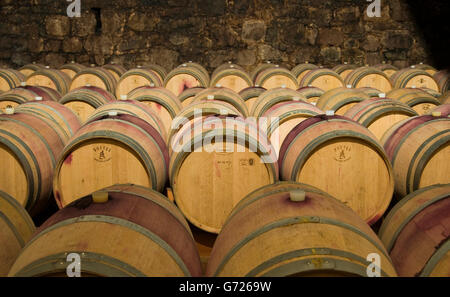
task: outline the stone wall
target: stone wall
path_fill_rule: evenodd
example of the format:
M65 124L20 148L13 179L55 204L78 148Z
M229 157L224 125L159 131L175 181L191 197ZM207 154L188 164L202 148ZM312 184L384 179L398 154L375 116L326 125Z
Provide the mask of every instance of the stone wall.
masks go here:
M292 67L305 61L330 66L346 62L361 64L374 64L386 61L400 67L420 62L432 63L426 44L404 0L382 0L381 18L369 18L366 14L366 8L370 3L364 0L312 0L308 1L278 0L141 0L102 1L81 0L81 18L68 18L65 10L70 3L65 0L0 0L0 67L17 67L34 61L56 67L72 60L85 64L121 63L128 67L146 63L158 63L169 70L185 61L191 60L201 63L210 70L229 60L250 69L265 60L271 60L287 67Z

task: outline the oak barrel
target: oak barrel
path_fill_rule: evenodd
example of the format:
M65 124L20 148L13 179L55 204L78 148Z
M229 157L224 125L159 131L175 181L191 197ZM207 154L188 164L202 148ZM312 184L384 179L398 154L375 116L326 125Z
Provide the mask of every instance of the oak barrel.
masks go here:
M20 86L22 82L26 81L26 76L20 72L16 70L12 69L0 69L0 91L7 91L15 88Z
M242 118L235 119L231 128L229 124L229 117L225 119L220 117L209 117L202 120L199 131L192 129L185 129L179 132L185 134L173 136L183 141L175 143L171 156L169 170L169 176L175 201L180 209L189 221L200 229L213 233L219 233L226 218L234 206L248 193L264 185L272 183L278 180L278 171L275 153L266 136L254 125L245 122Z
M407 105L398 101L386 98L372 98L363 101L355 105L346 112L344 116L357 122L366 127L380 140L386 131L399 122L410 117L418 115L417 112Z
M71 62L63 65L59 68L59 70L67 74L70 78L71 79L73 79L77 73L85 69L87 67L81 64L73 62L72 60Z
M101 67L89 67L82 70L76 74L73 78L69 88L71 91L75 89L88 85L100 88L114 94L116 87L117 83L116 79L108 70Z
M4 192L0 191L0 244L2 248L0 250L0 277L6 277L14 262L27 242L31 239L31 237L35 230L34 223L29 215L22 205L18 203L16 199Z
M310 86L319 88L325 91L344 86L344 80L337 73L332 70L324 68L319 68L310 71L306 73L306 74L302 79L299 84L300 87L305 87Z
M195 87L205 87L205 88L209 86L209 75L206 75L203 70L197 67L185 63L181 65L169 72L164 81L164 87L171 91L175 96L179 96L184 90Z
M362 92L357 89L352 89L349 85L345 88L337 88L326 92L317 100L316 106L322 110L326 111L329 110L333 110L335 114L344 115L346 112L348 110L360 102L370 98L369 96Z
M198 253L188 224L174 204L164 196L148 188L132 185L121 185L112 186L84 197L56 213L38 229L12 267L9 276L66 276L68 266L74 260L68 260L68 254L77 253L80 257L81 276L102 276L106 277L119 276L157 276L162 277L201 276L201 267ZM102 196L108 200L103 202L96 199Z
M382 71L372 67L360 67L356 69L349 73L345 80L345 85L352 85L353 88L369 87L377 89L385 93L389 92L393 87L391 82L388 76Z
M30 86L41 86L50 88L58 91L61 95L65 95L69 90L70 85L71 81L70 77L65 73L59 70L51 69L46 67L46 68L37 71L29 75L26 80L26 84Z
M251 110L250 115L256 118L260 117L269 109L276 104L281 102L292 101L302 101L306 102L306 98L295 90L288 88L273 88L275 89L270 89L262 93L257 99L254 103Z
M115 77L116 81L119 81L121 76L128 71L127 70L127 69L121 65L115 64L116 63L112 63L110 64L106 64L101 67L107 70Z
M56 130L56 131L64 144L67 144L69 140L78 130L81 126L81 122L77 115L73 111L67 107L57 102L51 101L36 101L32 102L28 102L20 105L14 110L18 113L25 113L33 115L38 117L45 121Z
M340 75L345 82L346 77L355 69L359 67L358 66L353 64L344 63L344 64L337 65L331 69Z
M195 87L193 88L189 88L185 90L178 96L178 100L179 100L183 108L187 106L192 103L193 100L197 94L205 89L204 87Z
M257 189L249 194L236 205L215 242L207 268L206 275L223 277L264 276L276 277L287 276L368 276L369 265L368 256L376 252L380 258L380 276L397 276L396 272L385 248L370 227L347 206L319 189L305 184L289 182L280 182Z
M260 127L264 123L265 125L264 129L278 155L281 146L285 138L294 127L306 119L324 113L324 112L312 104L302 101L286 101L284 102L280 102L275 104L262 114L262 118L266 120L266 123L263 122L259 121Z
M309 103L316 105L319 98L325 93L322 89L316 87L310 86L306 86L308 87L302 87L297 90L297 91L305 97Z
M254 86L241 90L239 94L245 102L246 105L248 110L251 111L254 103L261 94L267 90L267 89L258 86Z
M165 88L160 87L156 88L144 86L139 88L135 89L129 93L127 98L130 100L136 100L142 102L148 106L159 116L162 121L164 126L168 134L171 127L172 120L182 108L181 104L177 97L169 90Z
M61 208L80 198L104 187L120 183L131 183L147 187L161 192L164 188L167 178L167 171L169 159L167 147L164 140L155 128L144 120L128 114L119 114L115 116L108 116L86 123L74 136L64 150L55 169L53 184L54 195L57 205Z
M215 100L227 102L234 106L245 118L249 115L249 112L245 103L245 102L240 95L231 89L223 87L215 87L213 88L208 88L198 93L193 100L191 104L193 104L200 101Z
M392 76L390 78L392 82L394 88L400 89L401 88L408 88L415 87L420 88L424 87L432 89L437 91L441 91L437 83L429 73L423 70L415 68L415 66L410 66L412 67L405 68L398 71Z
M225 87L233 90L238 93L244 89L252 86L253 82L249 74L241 67L232 63L228 63L218 67L211 77L210 87Z
M398 196L404 196L418 189L431 185L441 183L450 183L450 162L448 162L450 154L450 118L441 116L424 115L409 118L395 125L386 132L381 141L383 144L393 168L395 176L395 189Z
M317 69L320 67L316 65L308 62L304 62L306 63L299 64L293 68L291 70L292 74L297 78L298 83L300 83L303 77L311 70Z
M55 127L49 125L47 121L37 116L23 113L16 113L12 114L2 114L0 117L0 164L9 170L0 170L0 190L6 192L17 200L34 217L47 207L52 189L51 182L55 165L64 147L64 143L59 136Z
M98 107L110 102L116 101L115 96L111 93L101 88L94 86L89 85L74 89L62 97L59 102L67 107L73 111L80 119L84 123Z
M427 114L433 107L440 105L440 101L425 91L417 88L404 88L400 89L395 89L387 93L387 97L395 99L406 104L412 108L420 115Z
M427 276L450 277L450 222L449 218L450 208L450 184L443 185L434 185L417 190L400 200L388 214L383 222L378 235L386 247L398 272L399 276L411 277L418 276Z
M304 120L299 124L288 134L281 147L279 157L280 176L282 180L298 181L312 185L332 195L350 207L368 223L373 224L382 216L391 201L394 188L394 177L392 168L384 150L374 135L365 127L351 120L341 116L330 116L320 115Z
M295 76L288 69L274 65L273 67L267 68L263 70L255 77L254 84L262 87L267 89L282 88L282 87L289 88L294 90L298 89L298 82Z
M434 74L433 78L435 80L439 87L439 91L443 94L449 91L450 91L450 75L448 70L441 70Z
M116 98L120 99L122 95L127 95L133 90L137 88L145 86L154 87L162 87L162 82L160 76L154 71L151 68L141 67L139 68L132 69L123 74L117 84L116 91L115 89Z
M27 64L19 68L18 71L22 73L25 77L27 77L31 74L45 67L44 65L40 64L34 62L34 63Z
M110 114L127 114L135 116L140 118L144 120L154 127L159 133L166 142L167 140L167 130L159 116L147 105L141 102L134 100L118 100L103 105L97 108L93 113L86 121L89 122L103 117Z
M399 70L398 68L390 64L383 62L383 63L372 66L372 67L382 71L383 72L390 78L393 75Z

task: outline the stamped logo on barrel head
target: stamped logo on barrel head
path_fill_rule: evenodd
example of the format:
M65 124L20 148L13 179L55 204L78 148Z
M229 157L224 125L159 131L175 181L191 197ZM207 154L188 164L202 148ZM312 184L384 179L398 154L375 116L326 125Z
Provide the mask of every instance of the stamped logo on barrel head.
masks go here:
M111 148L107 146L103 145L100 145L93 148L94 154L94 160L98 162L107 162L111 160Z
M351 156L350 154L351 152L351 146L347 145L339 145L334 148L334 158L336 161L343 162L350 160Z

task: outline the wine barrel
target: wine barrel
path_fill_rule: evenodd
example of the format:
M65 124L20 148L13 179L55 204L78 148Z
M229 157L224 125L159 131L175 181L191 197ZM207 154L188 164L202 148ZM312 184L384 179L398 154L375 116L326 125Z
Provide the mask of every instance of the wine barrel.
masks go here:
M415 68L414 66L410 66L412 67L402 69L397 72L390 78L392 82L394 88L400 89L401 88L408 88L415 87L420 88L424 87L438 91L441 91L437 83L430 74L423 70Z
M422 62L421 62L418 64L413 65L415 68L420 69L425 71L431 75L433 76L437 71L436 68L432 67L431 65L425 64Z
M438 72L434 74L433 78L438 85L439 87L439 91L443 94L449 91L450 91L450 75L448 71L449 70L441 70L443 71L438 71Z
M446 277L450 276L450 246L449 235L450 223L448 215L450 211L450 184L444 185L433 185L416 191L403 198L389 213L385 219L379 232L379 236L386 247L398 272L399 276L411 277L418 276L431 276Z
M81 259L81 276L102 276L106 277L121 276L166 276L201 276L201 267L198 253L189 226L175 205L164 196L152 190L134 185L116 185L84 197L56 213L38 229L12 267L9 276L67 276L66 268L73 262L67 258L72 253L77 253ZM106 198L105 202L99 199Z
M431 185L441 183L450 183L450 164L447 159L450 154L450 118L439 116L424 115L413 117L403 121L389 129L383 137L382 142L393 167L395 175L395 189L398 196L404 196L418 189Z
M355 89L364 93L370 97L379 97L380 94L384 94L379 90L374 88L367 87L364 87L360 88Z
M30 86L25 86L12 89L4 93L0 94L0 110L6 110L6 108L11 107L15 108L19 105L27 102L36 100L51 101L57 101L61 98L58 92L52 89L44 87Z
M131 183L151 188L158 191L162 191L166 182L167 176L168 154L167 147L163 139L156 129L144 120L128 114L119 114L115 116L108 116L85 124L74 136L71 141L65 148L55 169L53 184L54 195L57 205L61 208L76 200L104 187L120 183Z
M159 133L166 142L167 140L167 130L162 121L156 113L147 105L141 102L134 100L120 100L107 103L97 108L93 113L86 121L89 122L102 118L110 114L127 114L135 116L140 118L144 120L154 127Z
M420 90L422 90L426 92L432 96L436 98L438 98L443 94L435 90L423 87L424 88L420 88Z
M243 100L244 100L247 107L247 110L251 111L254 103L261 94L267 90L267 89L258 86L254 86L242 90L239 94Z
M249 112L245 103L245 102L239 94L232 90L228 88L220 87L216 87L214 88L208 88L198 93L193 100L192 104L200 101L215 100L227 102L234 106L245 118L249 115Z
M319 66L312 64L308 62L304 62L306 63L300 64L291 69L292 74L296 77L299 84L303 78L310 70L314 70L319 68Z
M37 96L37 94L29 90L22 88L18 87L20 88L15 88L0 94L0 111L4 111L8 108L14 108L21 104L25 102L34 100Z
M155 64L146 64L142 67L144 67L147 69L149 69L156 73L160 79L161 83L163 83L167 75L167 72L165 68L159 65ZM138 65L137 67L139 68L140 66Z
M58 91L61 95L65 95L69 91L69 87L71 83L71 80L69 76L63 72L59 70L47 68L47 65L46 68L37 71L28 76L25 83L29 86L41 86L50 88Z
M19 68L18 71L22 73L25 77L25 78L32 74L33 73L44 68L45 68L45 66L34 62L35 63L27 64Z
M20 72L16 70L10 69L0 69L0 91L8 91L15 88L20 86L22 82L24 82L26 79L25 75Z
M73 79L77 73L87 68L83 65L78 63L75 63L75 61L71 61L71 62L60 67L59 70L67 74L70 78L71 79Z
M270 68L275 67L275 64L273 64L269 61L265 61L265 62L260 64L254 68L250 76L251 76L252 81L255 82L256 77L258 76L260 72L264 71L266 69Z
M255 85L257 85L267 89L282 88L282 87L289 88L294 90L298 89L298 81L288 69L275 65L275 67L267 68L259 72L255 79Z
M193 66L188 66L187 63L181 65L169 72L164 81L164 86L174 94L178 96L185 90L190 88L199 87L205 87L205 88L209 86L209 76L206 76L204 72L198 68Z
M116 63L112 63L110 64L106 64L101 67L107 70L113 75L117 82L118 81L119 81L122 75L127 72L126 68L121 65L115 64Z
M214 100L206 100L193 103L181 110L173 120L169 136L169 154L171 154L172 150L181 139L182 136L191 137L182 132L189 130L196 132L195 128L202 127L204 119L212 116L223 117L239 117L244 118L244 115L230 103L224 101Z
M75 89L74 89L61 98L59 102L67 107L73 111L80 119L83 124L98 107L105 104L116 100L113 94L101 88L89 85Z
M349 208L334 198L322 191L306 184L281 182L260 188L246 196L233 210L217 239L213 248L206 272L206 276L235 277L269 276L273 277L288 276L368 276L368 266L373 263L367 260L369 254L377 253L380 258L380 276L397 276L396 271L386 250L371 228Z
M354 70L358 68L358 66L353 64L344 63L344 64L337 65L331 69L340 75L345 82L346 77Z
M300 83L300 87L305 87L310 86L319 88L325 91L340 87L344 87L344 82L340 76L340 75L333 71L329 69L322 68L318 68L310 71L303 77Z
M394 188L394 178L392 168L382 146L378 142L375 137L368 129L353 121L341 116L331 116L319 115L305 120L299 124L288 134L281 147L278 161L282 180L289 180L307 183L320 189L339 199L351 208L369 224L375 223L385 212L391 200Z
M252 80L245 70L238 66L234 64L226 64L217 71L212 75L210 83L210 87L223 87L228 88L238 93L244 89L252 86L253 84Z
M36 96L31 100L27 101L40 100L40 98L35 99L37 98L36 97L41 97L43 101L53 101L57 102L61 99L61 95L57 90L50 88L42 86L28 86L24 85L27 83L23 83L23 85L19 88L22 88L30 91L34 93L35 95Z
M22 249L30 239L35 230L34 224L31 218L24 208L11 196L4 192L0 191L0 243L2 247L0 250L0 277L6 277L14 262L19 255Z
M210 77L209 72L200 64L192 61L188 61L188 62L182 64L177 67L191 67L195 68L200 71L203 75L203 76L207 78L207 79L209 83ZM185 65L187 66L184 66Z
M392 88L392 84L388 76L382 71L372 67L359 67L350 73L345 80L345 85L352 85L353 88L369 87L377 89L385 93L389 92Z
M351 108L360 102L370 98L369 96L362 92L356 89L352 89L350 85L345 88L338 88L325 92L319 99L316 104L318 108L325 111L329 110L333 110L335 114L343 115Z
M449 103L440 105L429 111L429 115L435 114L439 114L440 112L440 115L446 117L450 116L450 101Z
M272 183L278 180L278 170L273 148L257 127L247 123L242 119L235 119L234 128L228 129L229 119L214 117L204 119L201 131L196 132L190 129L179 131L187 136L177 136L181 139L186 140L173 147L169 169L169 176L175 200L178 206L188 220L200 229L213 233L219 233L223 223L234 206L248 193L264 185Z
M227 62L222 64L215 68L211 75L211 78L215 76L219 73L224 70L230 69L237 69L246 71L245 70L245 69L239 65L235 64L231 61L227 61Z
M68 143L69 139L75 134L81 126L81 122L74 112L65 106L57 102L49 101L33 101L35 102L30 102L19 105L15 110L18 113L24 113L33 115L38 117L45 121L56 130L64 145Z
M189 88L185 90L178 96L178 100L180 101L183 108L187 106L192 103L192 101L198 93L206 89L203 87L195 87L193 88Z
M378 64L373 66L372 67L381 71L385 73L389 78L396 73L399 69L396 67L390 64L386 64L384 61L382 64Z
M17 200L34 217L47 207L51 193L51 182L54 167L64 147L64 143L61 140L54 127L50 126L46 121L39 117L23 113L17 113L9 115L2 114L0 118L0 164L9 170L0 170L0 190L6 192Z
M307 100L307 102L312 103L310 104L316 105L318 100L325 92L321 89L316 87L310 86L306 87L302 87L297 90L297 92L298 92L304 96Z
M418 115L417 112L407 105L398 101L386 98L372 98L363 101L355 105L346 112L344 116L353 120L368 128L380 141L386 131L399 122L410 117Z
M295 90L287 88L275 88L266 91L260 95L253 105L250 115L256 118L260 117L268 110L277 103L289 101L302 101L306 102L307 99Z
M116 93L116 98L120 99L122 95L127 95L133 90L137 88L145 86L154 87L161 87L162 83L160 79L158 74L151 69L144 67L132 69L123 74L117 84L115 95Z
M93 86L107 91L114 94L116 88L117 82L114 76L107 70L103 68L99 67L91 67L83 70L77 73L73 79L69 89L71 91L83 87L87 85Z
M128 95L128 100L136 100L141 102L147 105L159 116L163 123L163 124L169 134L171 124L173 119L182 108L181 104L178 99L171 91L164 88L141 87L131 91Z
M440 105L440 101L431 95L424 91L420 89L414 88L405 88L401 89L395 89L391 91L387 95L387 97L395 99L406 104L411 107L420 115L426 114L427 113L436 106Z
M280 147L286 137L293 128L304 120L311 117L324 113L324 112L312 104L302 101L288 101L278 103L269 108L262 116L267 122L265 131L270 140L271 143L275 149L277 154L279 153Z

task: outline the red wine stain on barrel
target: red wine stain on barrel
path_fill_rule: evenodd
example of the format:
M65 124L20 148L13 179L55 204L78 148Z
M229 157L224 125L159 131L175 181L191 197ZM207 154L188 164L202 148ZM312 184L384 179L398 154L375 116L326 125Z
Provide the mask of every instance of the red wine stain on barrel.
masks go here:
M54 195L57 205L60 209L63 207L61 201L60 193L57 191L55 191Z
M72 159L72 154L69 154L65 160L64 159L64 164L71 165Z
M189 80L183 79L182 83L180 85L180 89L179 94L180 94L187 89L194 87L194 86L193 82Z
M215 161L214 165L215 165L216 176L220 178L221 176L221 172L219 167L217 163Z

